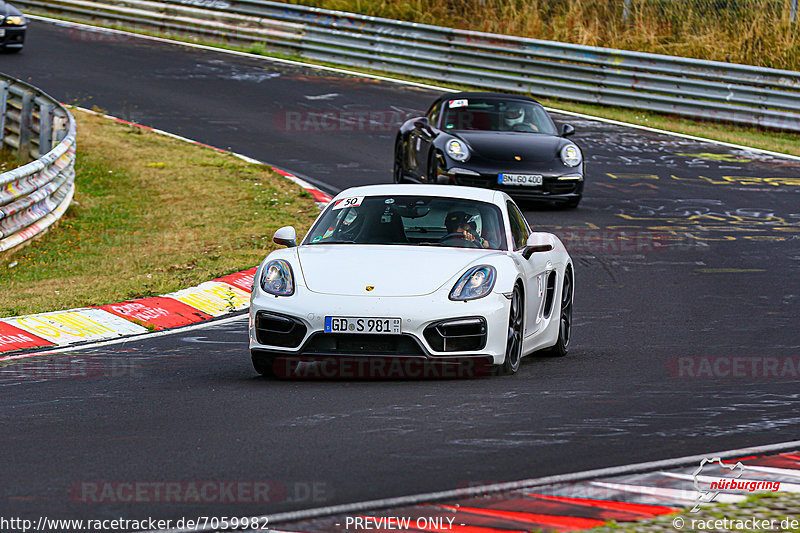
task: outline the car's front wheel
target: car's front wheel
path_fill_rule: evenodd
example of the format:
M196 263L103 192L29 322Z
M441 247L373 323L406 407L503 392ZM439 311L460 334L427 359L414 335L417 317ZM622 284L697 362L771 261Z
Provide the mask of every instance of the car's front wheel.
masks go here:
M512 375L518 371L520 364L522 351L524 312L523 294L519 285L516 285L512 293L507 331L507 337L506 350L504 362L496 367L496 374L501 375Z
M277 357L262 354L255 352L251 352L251 358L253 366L256 372L265 377L276 377L275 366Z
M299 363L296 357L290 356L270 355L253 351L251 351L251 358L254 369L262 376L271 378L275 377L284 378L293 376L297 368Z

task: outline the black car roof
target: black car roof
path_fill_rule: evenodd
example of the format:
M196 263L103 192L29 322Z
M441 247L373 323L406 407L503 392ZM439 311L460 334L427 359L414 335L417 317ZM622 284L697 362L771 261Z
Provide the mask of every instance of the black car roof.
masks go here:
M448 93L440 97L438 101L457 99L482 98L493 98L509 100L509 99L518 100L535 103L541 105L538 101L528 96L516 94L512 94L491 92L459 92L457 93Z

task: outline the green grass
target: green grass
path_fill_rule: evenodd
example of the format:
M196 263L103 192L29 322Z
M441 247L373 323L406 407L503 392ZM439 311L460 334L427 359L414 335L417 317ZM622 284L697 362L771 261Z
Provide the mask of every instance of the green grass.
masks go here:
M6 150L0 150L0 173L6 172L11 170L19 166L19 162L15 154Z
M78 124L78 151L75 199L58 225L40 239L12 254L0 256L0 317L82 306L117 302L132 298L159 295L257 265L273 246L270 237L277 227L294 224L302 235L319 210L307 192L263 166L247 163L235 157L77 111Z

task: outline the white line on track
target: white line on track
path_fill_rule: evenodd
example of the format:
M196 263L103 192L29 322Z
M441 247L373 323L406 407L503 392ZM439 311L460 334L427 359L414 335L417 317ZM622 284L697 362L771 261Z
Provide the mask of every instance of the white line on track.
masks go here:
M39 356L45 356L114 345L121 344L181 333L214 326L221 325L248 318L247 312L233 316L219 319L208 320L204 322L177 328L161 331L128 336L96 342L51 349L23 354L0 357L0 363L3 362Z
M100 31L193 48L285 64L310 68L388 82L444 92L460 92L460 90L442 87L430 84L410 81L334 67L318 65L300 61L271 57L199 44L173 40L161 37L157 37L121 30L107 28L35 15L25 15L32 19L64 26L95 31ZM791 159L800 161L800 157L788 154L690 135L591 115L547 107L549 111L576 117L662 134L738 149Z
M458 489L374 500L253 517L259 519L257 523L265 521L270 525L286 523L323 517L410 506L424 503L461 498L469 498L491 493L513 491L546 485L589 480L629 474L635 474L672 468L698 465L702 459L711 457L730 458L792 450L800 448L800 440L775 444L697 455L591 470L582 472L558 475ZM186 533L212 531L210 527L205 528L162 530L157 533Z

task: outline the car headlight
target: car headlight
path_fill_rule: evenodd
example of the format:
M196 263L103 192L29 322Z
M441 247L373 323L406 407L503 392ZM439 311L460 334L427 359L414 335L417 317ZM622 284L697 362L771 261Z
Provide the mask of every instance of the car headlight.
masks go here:
M24 17L20 16L10 16L5 18L5 23L9 25L24 25L25 21Z
M453 159L460 162L466 161L469 157L469 151L465 143L457 139L452 139L446 142L446 151L449 156Z
M494 286L496 275L496 269L488 265L480 265L469 269L458 281L454 286L450 293L449 298L456 301L464 301L482 298L491 292Z
M293 273L291 267L287 261L279 259L270 261L265 267L262 272L261 281L261 288L267 293L279 296L291 296L294 292L294 286Z
M572 144L568 144L562 148L561 153L561 158L564 164L569 167L574 167L580 164L582 160L581 152L576 145Z

